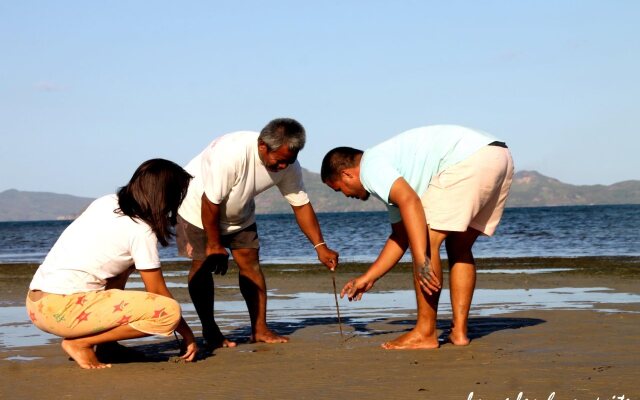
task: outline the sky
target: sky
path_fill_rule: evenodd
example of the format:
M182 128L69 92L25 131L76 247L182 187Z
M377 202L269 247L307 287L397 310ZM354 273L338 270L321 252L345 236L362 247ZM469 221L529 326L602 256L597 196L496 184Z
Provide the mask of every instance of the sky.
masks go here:
M318 173L323 155L333 147L345 145L365 149L407 129L433 124L458 124L489 132L508 143L518 170L532 170L574 185L610 184L640 177L640 1L532 1L375 1L247 1L4 1L0 2L0 192L9 189L52 192L91 197L112 193L127 182L138 165L149 158L163 157L184 165L216 137L235 130L260 130L270 119L289 116L300 121L307 130L307 145L298 158L303 167Z

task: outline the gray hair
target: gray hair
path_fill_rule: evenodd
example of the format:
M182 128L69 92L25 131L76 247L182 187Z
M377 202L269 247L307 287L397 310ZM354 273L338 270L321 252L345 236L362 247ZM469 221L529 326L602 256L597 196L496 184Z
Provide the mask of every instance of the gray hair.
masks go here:
M300 123L293 119L289 118L279 118L271 121L261 130L259 137L260 140L266 144L269 151L274 151L286 144L291 151L299 152L304 147L306 140L306 135L304 127Z

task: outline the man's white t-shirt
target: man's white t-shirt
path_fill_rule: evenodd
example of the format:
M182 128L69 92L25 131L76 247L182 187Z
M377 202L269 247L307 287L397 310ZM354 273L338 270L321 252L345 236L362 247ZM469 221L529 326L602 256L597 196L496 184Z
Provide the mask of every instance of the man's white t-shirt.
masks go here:
M301 167L297 161L277 173L266 169L259 157L258 148L258 132L241 131L227 134L216 139L196 157L187 164L185 170L195 177L190 182L188 192L178 212L180 216L190 223L203 229L201 214L201 200L204 192L211 202L220 205L221 210L220 223L221 234L227 234L246 228L255 222L255 196L276 185L281 193L292 206L300 206L310 202L303 184Z
M139 270L158 269L160 265L156 236L147 223L137 220L113 211L119 208L117 196L113 194L102 197L96 200L73 222L65 229L36 272L30 285L31 290L41 290L48 293L65 294L101 290L105 288L106 280L120 274L133 265Z

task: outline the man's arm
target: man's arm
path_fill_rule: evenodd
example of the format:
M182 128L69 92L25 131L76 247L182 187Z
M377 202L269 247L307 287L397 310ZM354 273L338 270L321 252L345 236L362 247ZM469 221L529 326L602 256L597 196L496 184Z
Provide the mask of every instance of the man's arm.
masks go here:
M429 294L440 290L441 284L438 277L440 271L434 271L434 268L441 268L440 264L432 266L428 254L430 253L427 222L423 207L420 199L417 194L404 178L398 178L390 189L389 200L399 208L402 220L404 224L413 259L414 274L421 287Z
M402 222L392 225L392 233L376 261L372 265L365 274L347 283L341 292L341 296L347 295L350 300L359 300L366 291L370 290L374 283L394 266L400 259L409 246L412 252L415 275L425 265L429 265L427 254L429 244L427 234L427 226L426 219L420 198L404 178L400 177L392 185L388 199L399 208ZM429 271L429 279L419 279L419 282L429 290L438 291L440 287L440 283L433 271Z
M228 255L226 249L222 246L220 238L220 205L214 203L209 200L205 194L203 194L201 204L201 216L203 227L207 237L206 254L207 256L213 254L221 254Z
M318 259L328 268L333 271L337 267L339 254L328 247L324 241L322 233L314 210L310 202L301 206L292 206L293 211L297 222L301 230L314 246L318 256Z
M341 298L346 294L350 300L360 300L363 294L372 288L376 281L382 277L398 263L408 248L408 242L406 232L402 222L392 224L392 232L376 260L374 262L364 274L348 282L341 291Z
M229 255L226 249L222 246L220 238L220 206L210 201L205 194L203 194L201 204L201 218L204 230L206 234L207 240L205 251L205 259L202 263L201 268L205 268L216 274L225 275L228 269L228 263Z

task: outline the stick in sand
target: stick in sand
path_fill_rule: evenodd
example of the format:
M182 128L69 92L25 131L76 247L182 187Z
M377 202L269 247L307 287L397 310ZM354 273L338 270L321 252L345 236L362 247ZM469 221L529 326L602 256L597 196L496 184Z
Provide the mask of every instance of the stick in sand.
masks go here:
M331 275L332 277L334 296L336 306L337 314L339 325L339 327L341 338L344 342L344 336L342 328L339 305L338 301L336 283L335 279L335 275L332 271Z

